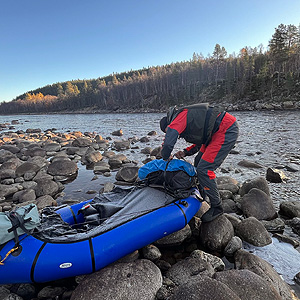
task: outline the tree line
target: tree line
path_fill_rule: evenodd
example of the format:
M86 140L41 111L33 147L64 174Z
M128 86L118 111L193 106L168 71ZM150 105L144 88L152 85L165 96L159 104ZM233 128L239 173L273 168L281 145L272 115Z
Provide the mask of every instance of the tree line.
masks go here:
M100 78L88 80L76 80L52 84L26 93L9 102L0 103L0 114L23 113L44 113L51 112L76 111L88 108L96 110L115 111L122 109L142 110L149 109L159 110L175 104L187 104L199 102L220 102L225 99L233 104L237 101L251 101L259 99L273 99L277 97L286 98L293 97L300 98L299 90L300 82L300 26L279 24L269 42L267 50L263 49L262 45L254 48L245 46L238 54L228 54L225 48L216 43L213 53L205 57L201 54L195 52L189 61L177 62L162 66L150 67L138 70L114 74Z

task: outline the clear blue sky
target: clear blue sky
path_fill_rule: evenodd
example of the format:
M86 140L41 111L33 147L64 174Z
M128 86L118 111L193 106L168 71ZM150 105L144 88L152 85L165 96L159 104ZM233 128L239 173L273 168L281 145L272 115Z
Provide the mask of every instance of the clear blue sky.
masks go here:
M245 1L229 0L225 1L215 0L86 0L2 0L0 7L0 101L9 101L26 92L49 84L76 79L90 79L130 70L140 69L144 67L161 65L191 59L194 52L202 53L205 57L214 50L216 43L224 47L229 54L237 53L245 46L255 47L262 43L266 48L277 26L281 23L286 25L291 24L298 26L300 22L300 0L259 0Z

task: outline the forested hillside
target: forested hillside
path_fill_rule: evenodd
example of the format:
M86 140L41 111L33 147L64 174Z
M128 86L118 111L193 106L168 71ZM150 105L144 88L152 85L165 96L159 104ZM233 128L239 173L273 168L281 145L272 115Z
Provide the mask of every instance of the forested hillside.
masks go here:
M23 113L39 113L71 111L112 111L125 110L140 111L150 109L159 110L175 104L202 102L220 102L230 105L239 104L246 107L252 102L265 101L281 102L285 101L300 102L300 26L279 24L270 40L267 51L260 47L245 47L237 54L228 54L225 48L217 44L209 58L195 52L189 61L178 62L162 66L151 67L91 80L76 80L49 85L19 96L11 102L0 103L0 114Z

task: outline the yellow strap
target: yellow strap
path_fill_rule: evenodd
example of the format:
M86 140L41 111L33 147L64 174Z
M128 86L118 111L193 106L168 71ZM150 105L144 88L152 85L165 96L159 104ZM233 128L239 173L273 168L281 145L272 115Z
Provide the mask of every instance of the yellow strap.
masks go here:
M0 262L0 265L4 265L4 261L8 258L9 255L18 249L18 245L17 247L11 249L6 255Z

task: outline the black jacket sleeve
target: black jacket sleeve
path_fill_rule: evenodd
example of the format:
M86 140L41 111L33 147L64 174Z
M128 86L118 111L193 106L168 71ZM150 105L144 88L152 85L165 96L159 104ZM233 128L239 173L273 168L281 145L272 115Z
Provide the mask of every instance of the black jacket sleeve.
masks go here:
M162 158L165 160L168 160L171 154L174 147L179 136L179 134L177 130L173 129L168 127L167 130L164 141L161 151Z

